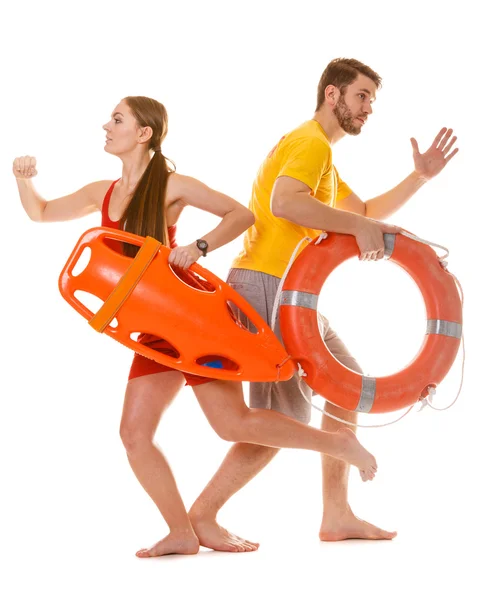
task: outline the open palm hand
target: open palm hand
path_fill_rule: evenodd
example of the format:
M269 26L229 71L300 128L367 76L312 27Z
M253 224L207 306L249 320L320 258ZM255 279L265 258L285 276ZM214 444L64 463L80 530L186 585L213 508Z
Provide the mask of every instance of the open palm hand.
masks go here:
M458 147L450 152L457 138L453 133L453 129L442 128L427 151L421 155L417 142L414 138L410 138L413 149L413 156L415 167L415 171L421 176L428 180L440 173L451 159L458 151Z

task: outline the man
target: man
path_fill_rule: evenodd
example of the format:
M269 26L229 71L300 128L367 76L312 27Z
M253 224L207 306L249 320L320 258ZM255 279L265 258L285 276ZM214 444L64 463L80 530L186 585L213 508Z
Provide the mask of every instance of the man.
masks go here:
M314 117L283 137L264 160L254 182L250 207L255 216L255 224L245 233L244 248L232 266L228 281L269 323L278 285L297 243L306 235L314 239L322 230L354 235L361 260L380 260L384 253L383 235L400 229L377 222L387 218L405 204L422 185L441 171L458 150L451 150L456 139L450 130L442 129L427 152L421 155L416 140L412 138L414 171L396 187L380 196L364 202L341 180L332 162L332 146L346 135L359 135L372 112L372 106L381 83L381 77L367 66L353 59L335 59L327 66L320 79ZM233 445L220 468L190 510L190 519L202 545L221 551L248 551L257 549L258 545L231 534L217 524L217 513L229 498L261 471L277 453L278 449L241 443ZM347 497L349 469L347 463L322 455L323 492L323 516L319 536L322 541L336 541L351 538L376 539L393 539L397 533L383 530L356 517L350 508ZM250 383L250 407L277 410L304 422L310 420L310 405L302 396L299 376L284 383ZM337 359L353 370L362 371L324 318L324 341ZM325 402L325 411L356 424L356 415ZM345 425L323 415L321 428L334 431Z

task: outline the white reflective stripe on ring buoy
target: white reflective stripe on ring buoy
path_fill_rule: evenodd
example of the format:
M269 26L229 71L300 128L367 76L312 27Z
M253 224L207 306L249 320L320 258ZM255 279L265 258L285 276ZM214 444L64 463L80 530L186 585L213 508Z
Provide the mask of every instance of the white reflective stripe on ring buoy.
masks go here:
M374 402L376 390L376 378L367 376L362 376L362 386L360 398L356 409L354 410L357 412L370 412Z
M384 258L386 259L390 259L393 253L395 245L396 238L396 234L389 234L385 233L387 234L383 234L384 242Z
M428 319L427 324L426 334L434 334L443 335L454 338L461 339L462 335L462 324L454 322L443 320Z
M280 305L284 305L304 307L310 309L317 310L318 300L318 295L300 291L294 290L289 290L285 291L282 291L280 299Z

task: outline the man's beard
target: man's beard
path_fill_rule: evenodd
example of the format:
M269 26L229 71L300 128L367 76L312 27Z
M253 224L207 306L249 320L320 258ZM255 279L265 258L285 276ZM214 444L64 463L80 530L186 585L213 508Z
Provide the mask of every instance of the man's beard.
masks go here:
M355 119L351 111L348 107L342 94L335 108L333 109L333 113L336 117L341 128L347 133L355 136L361 133L361 127L354 124Z

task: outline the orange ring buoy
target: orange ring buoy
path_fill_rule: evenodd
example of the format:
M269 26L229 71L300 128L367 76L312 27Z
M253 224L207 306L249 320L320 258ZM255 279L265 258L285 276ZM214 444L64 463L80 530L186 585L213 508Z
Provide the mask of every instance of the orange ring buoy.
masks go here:
M316 246L314 239L298 256L285 280L280 299L280 315L281 331L286 349L295 361L299 363L307 374L305 381L316 392L338 406L351 411L381 413L402 409L427 396L429 387L434 387L442 381L450 369L457 355L462 334L462 309L460 297L453 278L442 265L431 247L402 235L384 234L385 256L408 272L419 288L424 300L427 316L427 329L423 344L415 358L402 370L392 375L375 378L356 373L336 360L324 343L318 327L317 310L318 297L325 280L337 266L359 253L354 236L331 233Z

